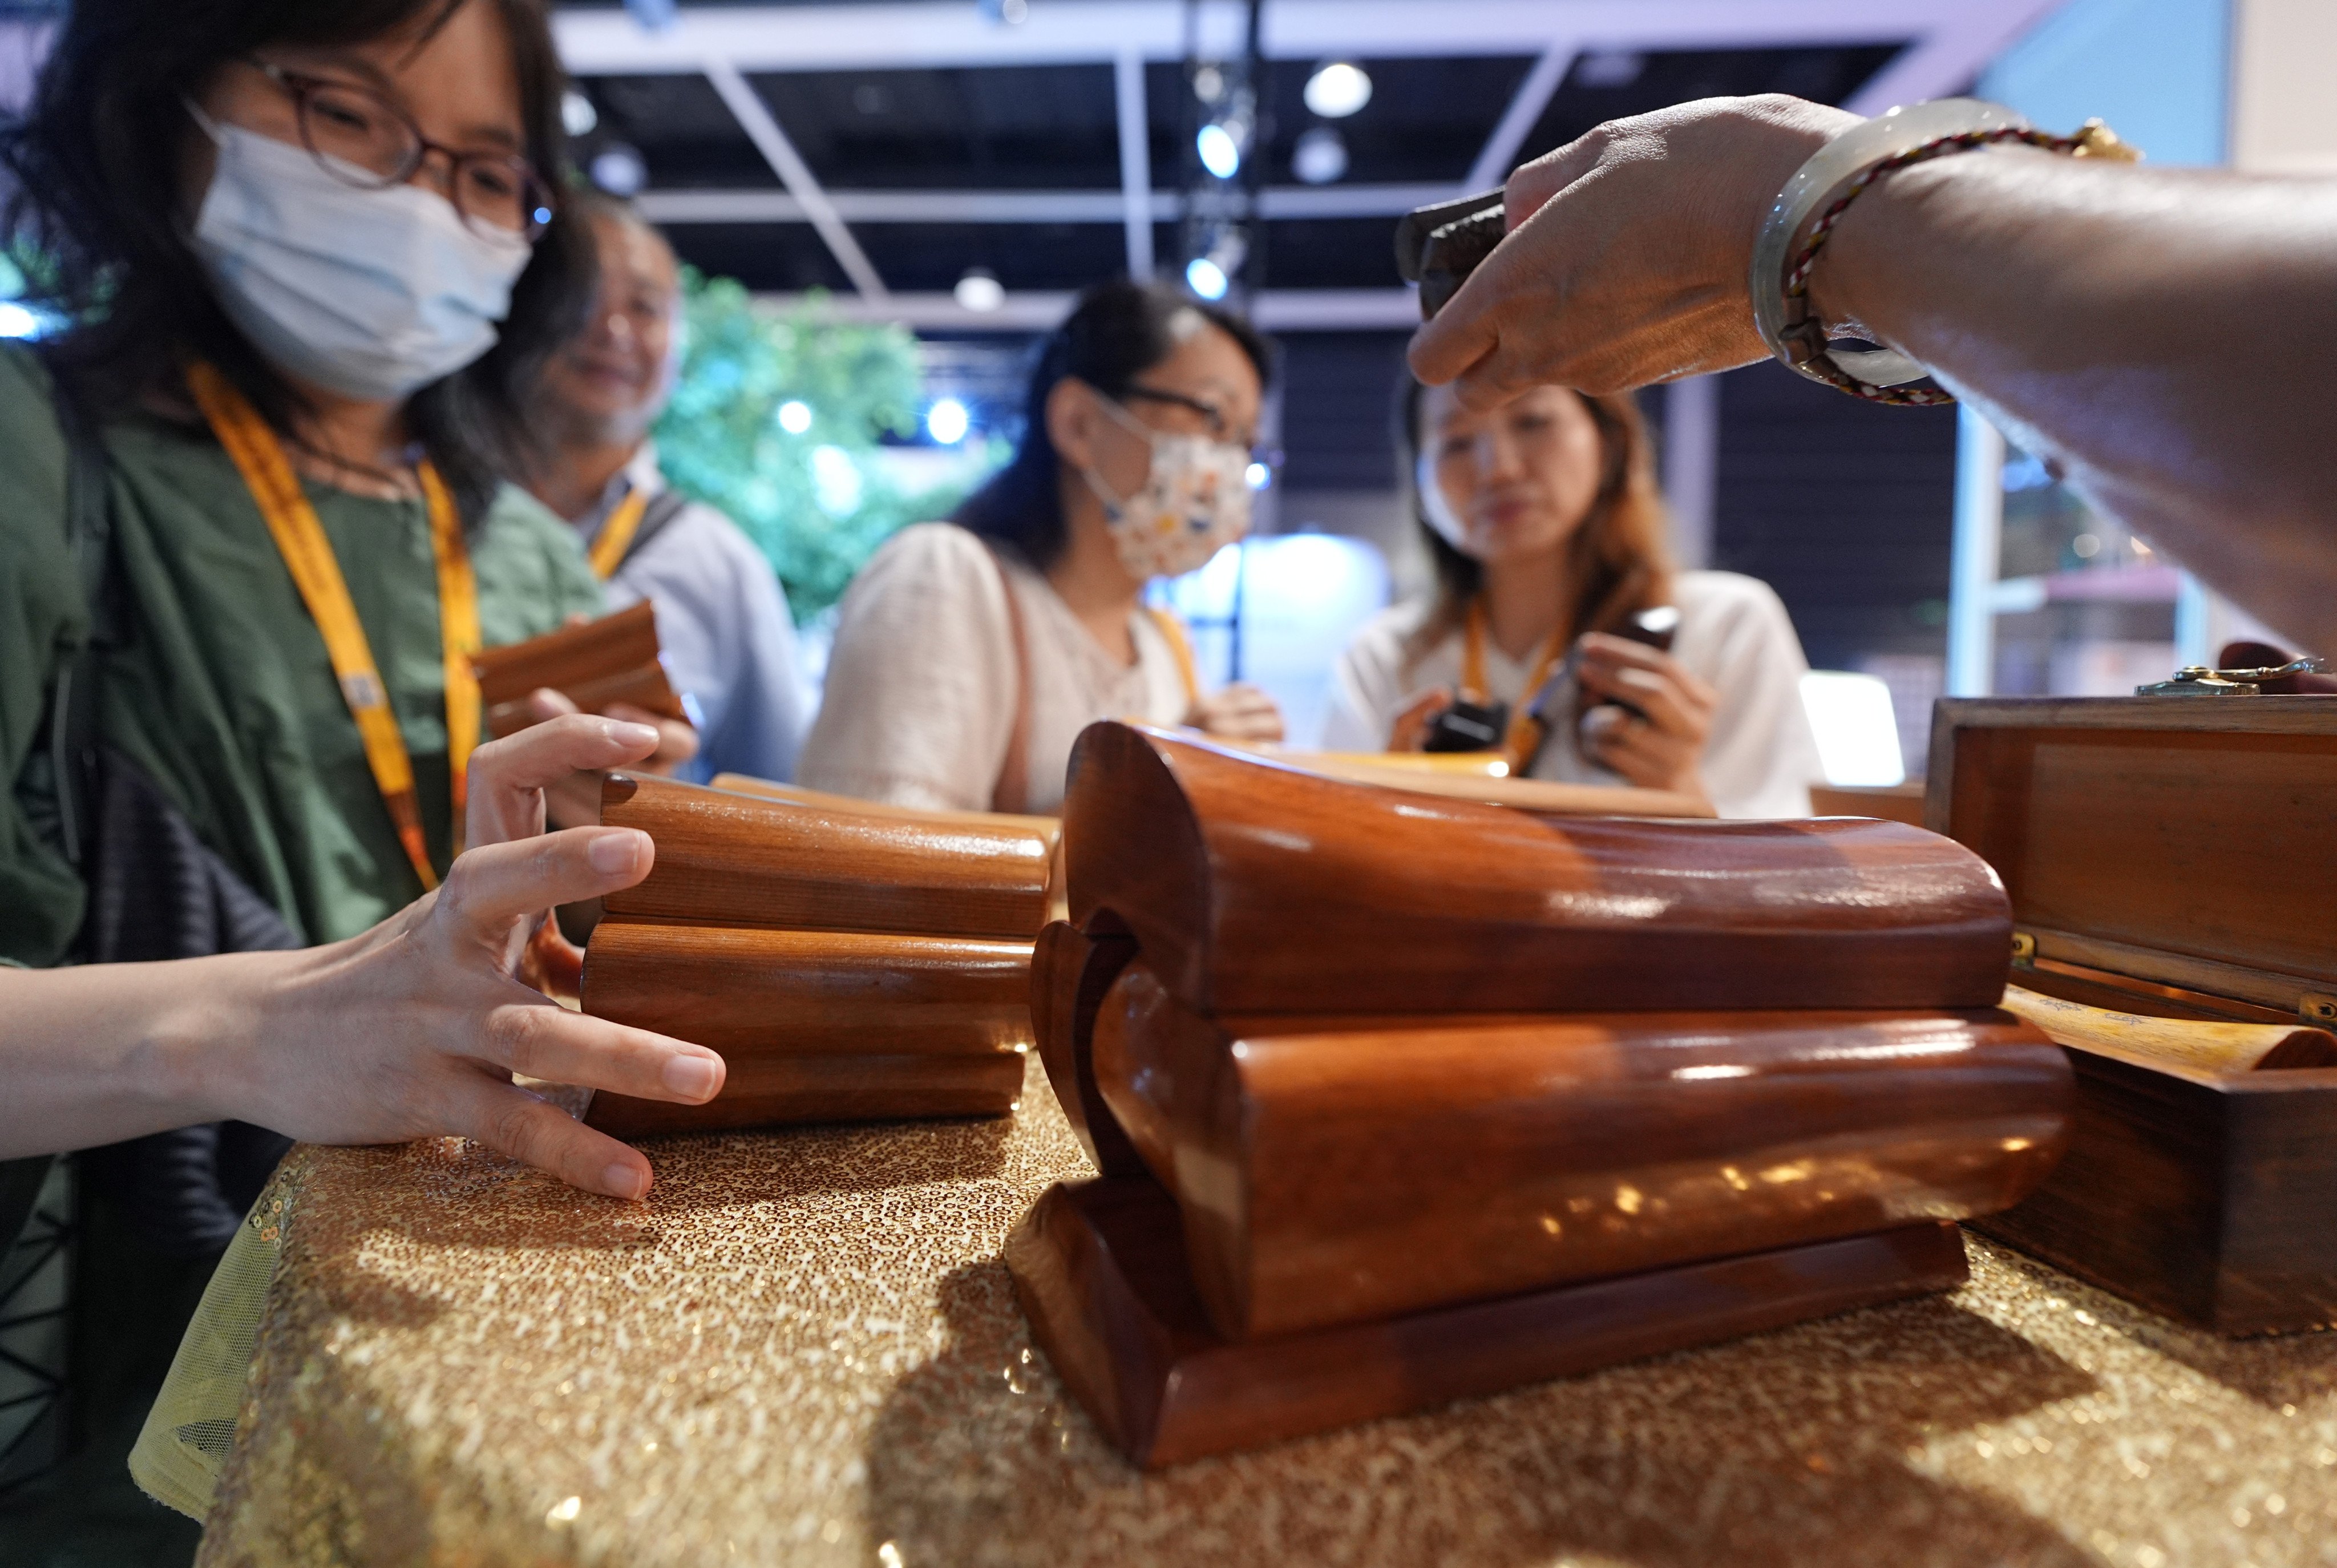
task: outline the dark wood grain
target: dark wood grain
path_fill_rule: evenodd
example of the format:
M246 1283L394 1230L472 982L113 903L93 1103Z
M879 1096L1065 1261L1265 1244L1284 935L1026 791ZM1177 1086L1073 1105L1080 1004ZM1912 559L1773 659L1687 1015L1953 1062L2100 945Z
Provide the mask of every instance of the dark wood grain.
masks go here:
M865 931L1031 941L1048 918L1051 845L1037 833L1012 828L847 810L707 789L643 775L610 775L602 790L603 822L646 830L657 843L654 868L642 882L603 901L610 915L667 919L695 925L735 924L797 930Z
M1896 786L1849 786L1811 785L1810 789L1813 815L1873 818L1920 827L1924 825L1925 785L1918 781Z
M1224 1338L1262 1338L1736 1252L1803 1244L1925 1220L1960 1220L2008 1208L2037 1186L2064 1148L2072 1078L2062 1051L2008 1013L1573 1015L1519 1018L1200 1018L1178 1005L1139 960L1117 979L1094 1024L1093 1067L1104 1100L1148 1168L1178 1199L1197 1289Z
M2018 984L2135 1014L2285 1024L2313 1013L2337 976L2337 932L2328 916L2337 859L2337 706L2316 695L2228 699L1949 700L1935 710L1928 820L1986 855L2003 875L2018 926L2035 939L2039 958L2015 972ZM2078 1093L2068 1157L2029 1199L1980 1227L2120 1294L2218 1332L2253 1335L2337 1322L2337 1069L2272 1070L2191 1066L2068 1041Z
M1156 975L1200 1013L1567 1011L1807 1007L1910 1008L1990 1006L2000 995L2009 952L2009 910L1988 867L1967 849L1921 829L1879 821L1714 822L1560 818L1324 778L1192 740L1115 722L1088 729L1074 750L1065 835L1071 919L1084 926L1109 910L1135 935Z
M548 687L564 693L585 712L602 712L611 704L624 703L677 720L687 716L661 666L652 604L645 600L621 612L515 643L484 651L474 658L489 731L499 739L537 722L528 710L528 698L538 689Z
M1791 1250L1751 1254L1346 1328L1254 1341L1230 1343L1213 1333L1189 1281L1171 1200L1147 1180L1105 1180L1050 1189L1008 1240L1005 1255L1020 1301L1045 1355L1108 1439L1134 1464L1150 1470L1775 1328L1961 1285L1967 1272L1962 1245L1953 1227L1931 1223Z
M721 1053L736 1073L744 1060L758 1054L946 1055L1013 1054L1033 1044L1029 1001L1031 944L962 938L695 926L609 918L597 926L587 951L582 990L582 1007L596 1015L690 1041Z
M1013 1109L1024 1077L1023 1054L1012 1052L975 1054L904 1054L856 1055L754 1054L731 1061L724 1091L705 1105L687 1106L603 1093L595 1094L584 1118L585 1123L621 1138L734 1130L786 1123L1005 1115Z
M1135 955L1134 940L1120 931L1090 935L1059 920L1041 931L1034 950L1031 985L1036 1044L1051 1086L1077 1138L1100 1173L1109 1176L1141 1174L1146 1168L1104 1102L1095 1079L1090 1044L1096 1014L1113 981Z

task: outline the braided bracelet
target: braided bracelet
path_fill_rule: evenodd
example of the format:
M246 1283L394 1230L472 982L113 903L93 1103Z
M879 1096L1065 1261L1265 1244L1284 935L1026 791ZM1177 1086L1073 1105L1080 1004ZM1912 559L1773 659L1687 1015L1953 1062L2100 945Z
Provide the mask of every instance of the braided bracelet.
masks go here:
M1860 349L1834 344L1809 307L1810 279L1835 226L1855 199L1884 175L1914 163L1998 144L2019 143L2077 156L2131 161L2137 155L2097 118L2068 137L2038 132L2009 109L1975 100L1951 99L1892 111L1845 132L1814 154L1780 193L1755 243L1752 279L1756 325L1775 356L1798 373L1868 401L1905 406L1935 406L1956 400L1945 389L1905 387L1930 375L1927 367L1888 348ZM1802 248L1785 264L1785 247L1824 202Z

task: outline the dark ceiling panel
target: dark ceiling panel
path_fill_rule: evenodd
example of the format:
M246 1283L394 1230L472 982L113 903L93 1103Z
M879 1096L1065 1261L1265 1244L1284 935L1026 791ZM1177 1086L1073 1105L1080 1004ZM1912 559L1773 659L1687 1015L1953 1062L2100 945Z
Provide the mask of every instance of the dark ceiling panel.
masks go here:
M1265 273L1267 287L1277 289L1398 289L1403 283L1395 269L1393 239L1396 220L1389 217L1270 221L1266 226Z
M970 267L987 267L1010 291L1074 289L1126 273L1125 230L1119 224L854 223L851 230L889 289L909 292L950 290Z
M652 189L777 187L780 181L705 77L695 74L578 77L577 82L594 104L600 124L574 150L579 166L589 167L593 155L614 142L627 142L641 152Z
M1457 181L1465 176L1533 63L1530 56L1443 57L1360 61L1373 79L1374 95L1362 112L1336 121L1325 121L1305 110L1302 92L1315 61L1270 61L1266 93L1271 125L1265 152L1266 181L1275 184L1295 182L1290 156L1297 137L1315 125L1334 125L1347 145L1351 162L1344 183ZM1156 63L1147 68L1147 104L1150 125L1151 172L1156 188L1175 188L1191 165L1180 116L1188 93L1180 65Z
M1566 78L1521 149L1520 162L1567 144L1602 122L1706 97L1780 93L1826 103L1840 103L1854 93L1905 46L1898 42L1830 46L1651 52L1589 52L1576 58Z
M925 70L770 74L751 80L820 181L835 189L1116 189L1120 182L1112 70L1109 65L1055 65Z
M682 260L709 274L734 278L757 292L793 292L817 287L843 292L851 286L816 232L806 224L704 224L680 223L661 226Z

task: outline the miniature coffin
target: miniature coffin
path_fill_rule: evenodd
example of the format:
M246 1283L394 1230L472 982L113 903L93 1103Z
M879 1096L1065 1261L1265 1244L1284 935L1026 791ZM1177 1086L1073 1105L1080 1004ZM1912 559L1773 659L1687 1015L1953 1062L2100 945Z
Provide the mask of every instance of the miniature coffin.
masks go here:
M527 700L541 688L562 691L585 712L601 712L613 704L627 704L669 719L685 719L685 709L670 683L661 662L652 605L645 600L630 608L474 656L489 733L500 739L533 724Z
M617 773L604 785L603 820L648 831L657 845L655 869L640 885L611 897L586 951L582 997L586 1012L705 1044L723 1054L729 1071L723 1093L706 1106L688 1107L605 1093L594 1097L587 1122L623 1136L798 1122L1006 1113L1019 1092L1032 1034L1029 985L1032 937L1049 912L1052 841L1032 828L819 806Z
M1106 1179L1051 1192L1009 1243L1008 1259L1038 1338L1089 1409L1131 1459L1153 1465L1953 1285L1963 1274L1951 1221L2007 1208L2042 1181L2066 1142L2071 1077L2060 1052L2030 1024L1995 1008L2009 957L2009 911L1986 865L1951 842L1896 823L1574 819L1320 778L1199 742L1110 723L1090 728L1076 750L1064 831L1073 924L1050 927L1035 948L1032 1002L1049 1078Z

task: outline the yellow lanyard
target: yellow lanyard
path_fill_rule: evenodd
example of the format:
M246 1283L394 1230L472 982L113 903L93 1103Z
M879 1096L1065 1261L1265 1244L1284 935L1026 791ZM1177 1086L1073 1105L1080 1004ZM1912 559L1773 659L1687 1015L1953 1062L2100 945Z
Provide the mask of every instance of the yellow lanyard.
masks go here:
M1185 689L1188 709L1198 701L1200 691L1195 656L1189 640L1180 621L1168 611L1148 605L1143 607L1170 648Z
M590 548L588 561L595 574L604 582L614 576L643 519L650 497L645 491L630 486L626 495L607 519Z
M245 481L326 644L337 681L363 741L370 769L403 845L425 891L437 887L416 802L411 761L366 634L323 527L275 435L244 397L211 366L199 362L188 366L187 381L197 403ZM418 468L430 523L441 618L455 849L462 848L468 762L481 731L481 696L471 661L481 646L475 582L455 505L435 468L425 460Z
M1542 650L1512 710L1505 738L1505 748L1515 762L1531 737L1534 722L1525 710L1549 678L1565 650L1564 627L1554 630ZM1487 614L1481 596L1472 600L1465 624L1462 698L1473 703L1487 704L1491 699L1486 679L1484 649L1487 633Z

